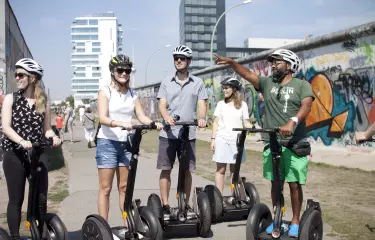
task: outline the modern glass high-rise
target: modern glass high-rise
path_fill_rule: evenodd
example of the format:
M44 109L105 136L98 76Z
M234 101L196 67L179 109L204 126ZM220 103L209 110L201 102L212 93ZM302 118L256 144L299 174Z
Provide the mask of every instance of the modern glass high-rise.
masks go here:
M98 91L103 85L107 84L110 79L110 73L108 68L108 64L111 58L122 51L122 33L121 24L119 24L117 19L112 11L107 13L99 13L75 18L71 26L71 40L72 44L71 63L73 75L72 78L71 90L72 90L75 102L75 108L79 105L83 104L82 99L96 99Z
M193 71L198 70L210 66L211 35L217 20L225 10L225 0L181 0L180 5L180 44L183 44L189 47L193 50L193 60L189 70ZM213 51L221 55L225 56L226 50L226 39L225 20L225 16L222 17L216 29L214 40Z

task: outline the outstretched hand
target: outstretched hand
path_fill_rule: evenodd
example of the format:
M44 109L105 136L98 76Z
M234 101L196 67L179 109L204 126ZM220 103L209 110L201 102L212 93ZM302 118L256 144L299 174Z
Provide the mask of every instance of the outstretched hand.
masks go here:
M230 64L233 62L233 59L227 57L216 55L218 54L213 53L213 54L216 58L216 61L215 61L217 65L221 65Z

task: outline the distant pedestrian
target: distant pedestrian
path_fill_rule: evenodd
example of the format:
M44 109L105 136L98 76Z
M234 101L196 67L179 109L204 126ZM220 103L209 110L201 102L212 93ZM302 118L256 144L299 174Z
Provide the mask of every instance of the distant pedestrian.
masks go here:
M93 140L93 135L95 127L95 117L92 111L91 107L88 107L85 112L82 119L82 123L84 127L85 133L85 137L88 142L88 148L91 148L92 145L91 145L94 139Z
M64 119L61 114L62 113L58 112L56 114L55 121L56 129L58 130L59 136L63 142L64 131L63 126Z

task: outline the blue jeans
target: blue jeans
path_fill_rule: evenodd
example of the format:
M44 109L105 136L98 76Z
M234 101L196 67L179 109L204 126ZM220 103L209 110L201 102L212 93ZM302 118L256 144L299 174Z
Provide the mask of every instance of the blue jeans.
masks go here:
M127 142L122 142L113 140L97 138L96 158L97 168L112 168L121 167L129 167L132 154L126 150Z

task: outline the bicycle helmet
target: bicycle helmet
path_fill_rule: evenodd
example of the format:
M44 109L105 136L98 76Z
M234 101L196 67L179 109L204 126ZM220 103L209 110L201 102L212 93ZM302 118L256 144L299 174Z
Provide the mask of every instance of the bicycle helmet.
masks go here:
M221 85L228 85L239 90L240 90L241 86L241 84L239 80L233 77L226 77L225 79L221 81Z
M109 69L111 70L115 68L115 67L122 66L126 66L132 68L133 64L130 58L127 56L123 54L119 54L112 58L111 59L109 63Z
M44 72L43 68L34 60L29 58L22 58L24 59L20 59L15 65L16 69L18 67L20 67L31 73L34 73L40 76L41 77L43 76Z
M271 62L274 59L280 59L285 61L291 64L291 71L294 73L298 71L300 63L300 61L297 55L293 52L289 50L285 49L278 49L267 57L267 61Z
M184 45L179 45L181 46L176 47L173 52L173 56L176 55L182 55L188 58L192 58L192 50L188 47Z

